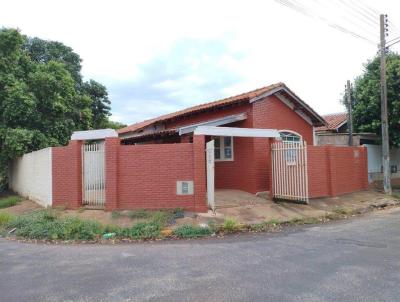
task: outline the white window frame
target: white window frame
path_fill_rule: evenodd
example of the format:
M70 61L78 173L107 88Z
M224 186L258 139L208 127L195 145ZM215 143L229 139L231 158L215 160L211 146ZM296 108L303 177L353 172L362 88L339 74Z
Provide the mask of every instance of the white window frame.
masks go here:
M287 165L296 165L298 159L298 155L297 152L293 152L293 150L285 150L284 155ZM288 133L299 138L299 140L297 141L285 141L281 135L282 142L286 144L295 143L300 143L302 140L302 136L298 133L294 131L285 129L283 130L279 130L279 133Z
M212 139L214 140L219 139L220 143L219 148L218 148L220 151L220 156L221 156L218 160L216 157L214 158L215 162L228 161L234 161L234 141L232 136L227 136L225 137L230 137L231 141L231 147L230 145L231 151L231 158L225 158L224 147L225 149L225 139L224 141L225 136L213 136ZM214 142L214 148L217 149L217 148Z
M292 130L282 129L284 130L279 130L280 135L282 133L289 133L299 137L299 141L302 141L303 140L302 135ZM281 138L283 142L289 142L291 141L287 141L283 140L282 136Z

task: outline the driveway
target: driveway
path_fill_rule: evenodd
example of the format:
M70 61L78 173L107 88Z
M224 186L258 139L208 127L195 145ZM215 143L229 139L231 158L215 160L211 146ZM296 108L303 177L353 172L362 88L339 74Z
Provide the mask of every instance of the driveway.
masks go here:
M400 296L400 209L380 211L361 218L319 226L299 228L274 234L241 235L220 239L107 246L85 245L66 246L29 244L0 240L0 300L9 302L16 301L302 301L398 301Z

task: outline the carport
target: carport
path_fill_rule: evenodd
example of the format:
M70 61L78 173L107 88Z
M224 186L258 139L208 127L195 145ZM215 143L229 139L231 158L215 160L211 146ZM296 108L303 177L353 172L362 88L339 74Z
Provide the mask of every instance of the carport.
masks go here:
M226 137L237 137L260 138L271 138L280 139L280 132L276 129L266 129L246 128L228 127L206 126L198 126L194 131L194 135L201 135L213 137L215 136ZM216 207L215 202L215 142L213 139L206 143L206 150L207 192L207 202L209 207L214 211Z

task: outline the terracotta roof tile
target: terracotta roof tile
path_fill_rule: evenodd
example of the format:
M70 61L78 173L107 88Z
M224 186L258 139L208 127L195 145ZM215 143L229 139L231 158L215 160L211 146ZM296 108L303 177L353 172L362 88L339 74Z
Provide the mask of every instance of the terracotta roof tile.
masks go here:
M277 88L284 88L288 89L285 84L280 82L278 83L263 87L255 90L219 100L203 104L198 105L175 112L137 123L131 125L124 128L118 130L118 133L121 134L136 131L151 125L157 123L176 118L211 109L244 101L248 101L251 99L273 90ZM322 120L311 108L306 105L309 111L318 116Z
M150 125L156 122L161 122L170 119L201 111L224 105L232 104L239 101L249 100L271 90L284 85L283 83L279 83L264 87L245 93L215 101L203 104L198 105L188 108L172 113L164 115L137 123L131 125L124 128L118 130L118 133L125 133L135 131Z
M343 112L339 113L335 113L327 115L322 116L325 120L327 122L327 126L323 126L319 127L316 128L316 131L334 131L346 121L347 121L348 116L346 112Z

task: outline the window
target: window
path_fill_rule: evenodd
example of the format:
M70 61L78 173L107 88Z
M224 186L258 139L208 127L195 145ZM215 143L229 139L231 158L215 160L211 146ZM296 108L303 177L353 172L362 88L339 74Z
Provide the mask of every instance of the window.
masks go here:
M299 142L301 140L301 136L298 134L294 132L288 131L280 131L280 135L282 139L283 142Z
M214 148L214 156L216 161L232 161L233 159L233 138L231 137L213 137L215 150Z
M284 156L287 164L290 165L295 165L297 161L298 153L298 151L296 147L297 144L292 144L294 145L289 145L288 149L284 151ZM291 131L283 130L284 131L280 131L280 135L284 143L299 143L302 139L301 135Z

